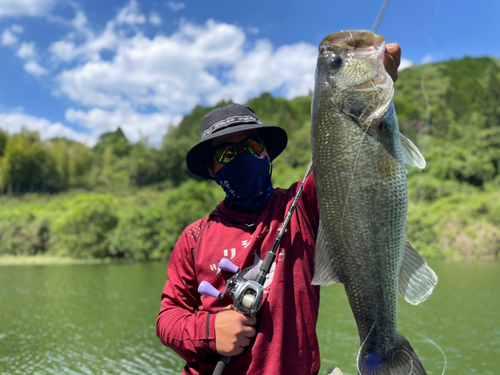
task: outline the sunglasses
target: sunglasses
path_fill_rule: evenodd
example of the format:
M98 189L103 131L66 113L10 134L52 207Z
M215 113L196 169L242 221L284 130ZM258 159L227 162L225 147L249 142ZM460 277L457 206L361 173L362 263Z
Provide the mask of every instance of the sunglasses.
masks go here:
M212 152L218 162L224 164L228 163L234 159L238 154L239 150L242 149L245 153L256 154L261 154L265 148L264 139L260 136L252 136L240 142L236 143L232 143L222 144L212 150Z

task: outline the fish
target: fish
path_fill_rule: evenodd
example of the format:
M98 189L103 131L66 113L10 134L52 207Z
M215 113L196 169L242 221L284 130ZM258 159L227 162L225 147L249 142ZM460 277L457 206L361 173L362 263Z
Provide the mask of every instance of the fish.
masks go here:
M393 100L394 92L393 82L383 65L385 46L384 38L369 31L352 30L334 33L325 37L319 46L312 105L312 147L314 178L318 199L320 218L315 255L315 272L311 283L318 285L343 284L358 328L360 347L357 357L358 375L415 375L426 374L424 367L407 339L398 331L396 319L398 293L415 306L429 297L438 281L436 274L410 244L405 235L408 193L406 164L423 169L427 163L418 148L399 131Z

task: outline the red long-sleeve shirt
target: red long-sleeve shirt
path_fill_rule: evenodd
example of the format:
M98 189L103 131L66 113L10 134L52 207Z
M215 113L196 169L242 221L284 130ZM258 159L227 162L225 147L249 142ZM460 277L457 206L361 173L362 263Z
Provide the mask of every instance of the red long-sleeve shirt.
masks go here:
M201 281L206 280L220 291L224 290L226 280L231 276L218 268L219 259L226 257L247 273L246 278L255 279L262 261L275 240L278 231L293 200L299 184L294 184L288 189L275 189L257 217L240 213L227 209L223 202L208 216L193 223L184 230L173 251L168 268L168 278L162 295L161 308L157 321L157 335L163 344L171 348L187 361L183 374L211 374L219 358L215 345L215 317L218 310L232 303L231 298L227 296L222 300L200 295L196 290ZM319 217L314 181L312 175L304 182L304 190L296 210L281 241L275 264L266 282L264 300L261 308L257 314L257 334L252 343L243 353L232 358L226 369L226 374L316 374L320 367L319 348L315 331L319 306L319 287L310 285L314 270L314 253ZM243 223L255 223L251 229Z

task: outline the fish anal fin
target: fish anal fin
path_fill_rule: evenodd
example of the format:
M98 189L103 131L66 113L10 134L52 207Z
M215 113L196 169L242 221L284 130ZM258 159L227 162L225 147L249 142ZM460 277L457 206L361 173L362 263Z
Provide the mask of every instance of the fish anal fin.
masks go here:
M421 168L419 169L424 169L426 165L426 162L423 156L420 152L418 148L407 138L402 134L400 132L400 138L404 163L411 166Z
M318 285L325 286L340 282L338 277L333 267L332 261L330 255L329 246L326 240L322 223L320 221L316 243L315 256L315 272L311 283L314 285Z
M438 277L411 245L405 237L404 252L402 264L399 276L399 292L410 304L417 305L424 301L429 297L438 281Z

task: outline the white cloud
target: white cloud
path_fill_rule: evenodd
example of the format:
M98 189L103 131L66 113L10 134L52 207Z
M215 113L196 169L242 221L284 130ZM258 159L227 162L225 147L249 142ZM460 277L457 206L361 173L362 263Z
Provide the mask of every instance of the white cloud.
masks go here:
M86 16L84 12L80 10L77 10L74 18L71 22L71 24L75 29L80 30L86 30L86 28L88 21Z
M159 13L155 12L151 11L153 12L150 12L148 19L149 22L154 25L160 25L162 22L161 15L160 17Z
M185 3L181 2L169 1L167 3L167 7L171 10L175 12L176 12L185 8L186 7Z
M235 26L210 21L203 27L186 23L182 25L179 31L170 37L158 36L152 39L139 35L127 40L120 40L116 56L112 61L96 60L63 72L59 76L60 90L76 102L87 106L114 107L134 107L146 105L152 105L163 110L168 110L178 113L188 111L200 102L200 96L207 96L220 90L221 84L216 76L207 70L223 65L231 66L243 56L244 33Z
M59 61L66 62L72 61L78 54L78 52L74 42L62 40L52 44L49 48L49 50L52 54L55 59Z
M119 42L119 38L115 30L115 24L113 21L109 21L104 31L99 36L95 37L91 31L87 31L87 40L83 43L77 46L75 42L69 38L55 42L49 47L49 51L52 55L52 59L56 62L70 62L80 56L91 61L96 61L100 59L100 52L104 50L114 51L118 46Z
M398 70L399 71L403 70L410 67L414 65L412 61L408 59L402 58Z
M69 60L79 53L86 54L89 59L87 62L61 72L58 76L59 91L78 104L89 107L130 109L135 108L139 110L151 106L163 112L177 115L188 112L199 103L214 105L222 99L232 99L239 102L243 102L265 91L278 93L288 98L308 94L313 87L313 76L317 53L316 47L303 43L281 47L275 50L269 41L259 40L251 50L246 51L246 36L240 27L208 20L206 24L201 26L182 21L178 31L169 37L159 35L151 39L139 33L129 39L118 35L112 23L102 35L79 46L69 42L59 42L52 45L51 50L61 60ZM105 47L116 50L115 56L107 61L90 56Z
M140 24L144 24L146 21L146 17L140 13L139 8L139 3L135 0L130 0L129 4L120 10L116 17L117 24L127 24L131 25Z
M430 63L433 61L432 56L429 54L428 54L421 60L421 64L425 64Z
M127 41L127 38L119 27L121 25L136 26L136 24L145 22L145 17L138 13L138 3L133 0L118 12L115 18L107 22L104 30L101 34L96 36L94 32L89 28L87 18L83 12L78 10L75 17L69 24L85 37L85 41L77 45L75 42L75 35L73 32L68 34L66 38L55 42L50 45L49 51L52 55L52 60L57 63L62 62L68 63L79 57L85 60L96 61L100 60L100 52L106 50L111 51L115 51L122 41ZM153 18L153 23L159 20Z
M15 34L20 34L24 31L23 30L22 26L15 24L11 26L11 27L4 30L1 37L1 44L5 46L11 46L16 44L19 40L18 36Z
M30 60L25 63L24 67L25 71L37 77L48 74L48 71L37 63L35 60Z
M41 118L23 113L23 109L19 109L8 113L0 113L0 125L2 128L10 133L17 133L24 127L31 131L39 131L42 139L49 139L55 137L64 137L85 143L90 145L95 142L96 137L83 133L77 132L59 122L53 122L45 118Z
M36 50L35 43L33 42L23 42L16 53L17 56L22 59L35 58L36 56Z
M90 130L95 139L104 132L114 130L120 127L130 141L136 142L145 137L152 141L153 143L158 144L170 125L177 125L183 117L179 116L174 117L164 113L160 113L144 114L125 109L115 109L110 111L97 108L88 111L76 110L71 108L66 111L65 119L69 122L76 123Z
M1 44L4 46L8 46L13 45L17 43L19 39L18 38L10 29L5 29L2 34L1 39Z
M230 98L238 102L243 102L264 92L270 92L278 90L280 94L290 99L302 95L307 95L313 89L314 77L314 69L317 57L317 50L314 46L304 43L283 46L274 51L273 47L269 41L259 40L253 50L249 51L243 58L239 59L230 75L231 80L229 84L222 88L224 98Z
M246 29L248 33L253 34L258 34L259 32L259 28L257 27L247 27L247 29Z
M0 0L0 17L5 16L42 16L47 14L53 9L57 2L57 0Z
M11 27L11 30L16 33L20 34L23 33L24 29L22 26L15 24L14 23Z

